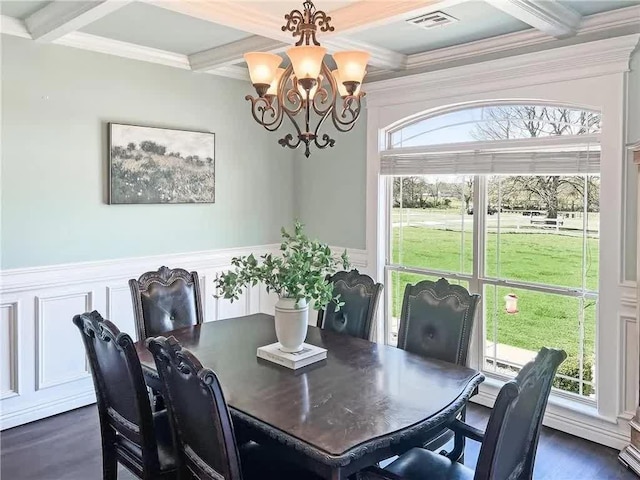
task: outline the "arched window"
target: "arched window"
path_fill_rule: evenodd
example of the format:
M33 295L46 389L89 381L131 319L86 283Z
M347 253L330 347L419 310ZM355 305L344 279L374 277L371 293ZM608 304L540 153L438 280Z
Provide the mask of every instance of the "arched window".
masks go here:
M460 109L444 113L419 117L390 130L389 135L388 148L399 148L425 146L484 141L490 141L562 136L574 136L600 133L601 116L599 112L569 107L540 104L507 104L487 105Z

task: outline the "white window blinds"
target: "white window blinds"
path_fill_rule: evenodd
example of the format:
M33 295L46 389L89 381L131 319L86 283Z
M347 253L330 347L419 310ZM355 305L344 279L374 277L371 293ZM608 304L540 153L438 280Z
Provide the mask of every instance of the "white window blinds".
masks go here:
M578 174L600 173L600 146L592 136L585 136L578 144L575 139L554 138L551 142L546 139L528 139L523 141L500 142L500 146L492 141L489 149L484 141L482 147L470 149L468 144L462 149L458 149L453 145L448 145L449 148L411 147L390 149L381 152L381 175L406 176L440 174Z

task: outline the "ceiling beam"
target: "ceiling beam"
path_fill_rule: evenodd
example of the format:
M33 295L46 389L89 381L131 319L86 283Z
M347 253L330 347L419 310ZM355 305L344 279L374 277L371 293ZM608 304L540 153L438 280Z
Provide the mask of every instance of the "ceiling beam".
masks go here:
M555 1L533 0L485 0L491 5L541 31L556 38L573 37L576 33L583 17L576 11Z
M67 34L76 31L100 18L113 12L130 2L132 0L105 0L78 2L72 2L57 0L36 11L25 20L25 24L33 39L40 42L51 42L62 37Z

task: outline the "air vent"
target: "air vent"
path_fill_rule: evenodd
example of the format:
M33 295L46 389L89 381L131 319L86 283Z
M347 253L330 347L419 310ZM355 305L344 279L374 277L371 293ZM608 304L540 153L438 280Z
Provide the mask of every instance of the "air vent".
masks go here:
M450 24L458 21L458 19L452 16L440 11L436 11L407 20L408 23L415 25L421 28L428 29L439 26Z

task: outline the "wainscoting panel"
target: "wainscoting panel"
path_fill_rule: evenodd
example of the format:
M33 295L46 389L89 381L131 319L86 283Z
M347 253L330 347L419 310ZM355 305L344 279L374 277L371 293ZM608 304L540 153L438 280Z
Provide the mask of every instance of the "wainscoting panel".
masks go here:
M639 355L638 346L638 325L636 319L630 315L626 317L622 317L623 322L623 350L624 354L623 363L623 396L622 396L624 412L630 415L634 415L637 404L638 388L638 369L637 367Z
M0 400L19 395L18 382L18 303L14 302L0 305Z
M37 373L35 390L42 390L89 377L90 373L83 346L76 327L71 321L75 314L92 310L94 292L82 292L69 293L44 297L36 295L36 359Z
M106 308L103 316L113 322L120 330L128 333L135 341L139 340L138 338L133 311L132 299L130 290L128 284L114 284L106 287Z
M95 395L80 335L72 322L73 315L95 309L137 340L128 280L163 265L197 271L200 277L205 321L212 321L261 312L273 314L277 296L267 294L263 287L257 286L248 289L237 302L216 298L215 278L223 271L229 270L232 257L254 253L258 255L277 252L280 244L191 253L9 270L0 273L0 429L9 428L95 402ZM357 251L352 254L354 265L359 268L365 266L360 260L367 256Z

